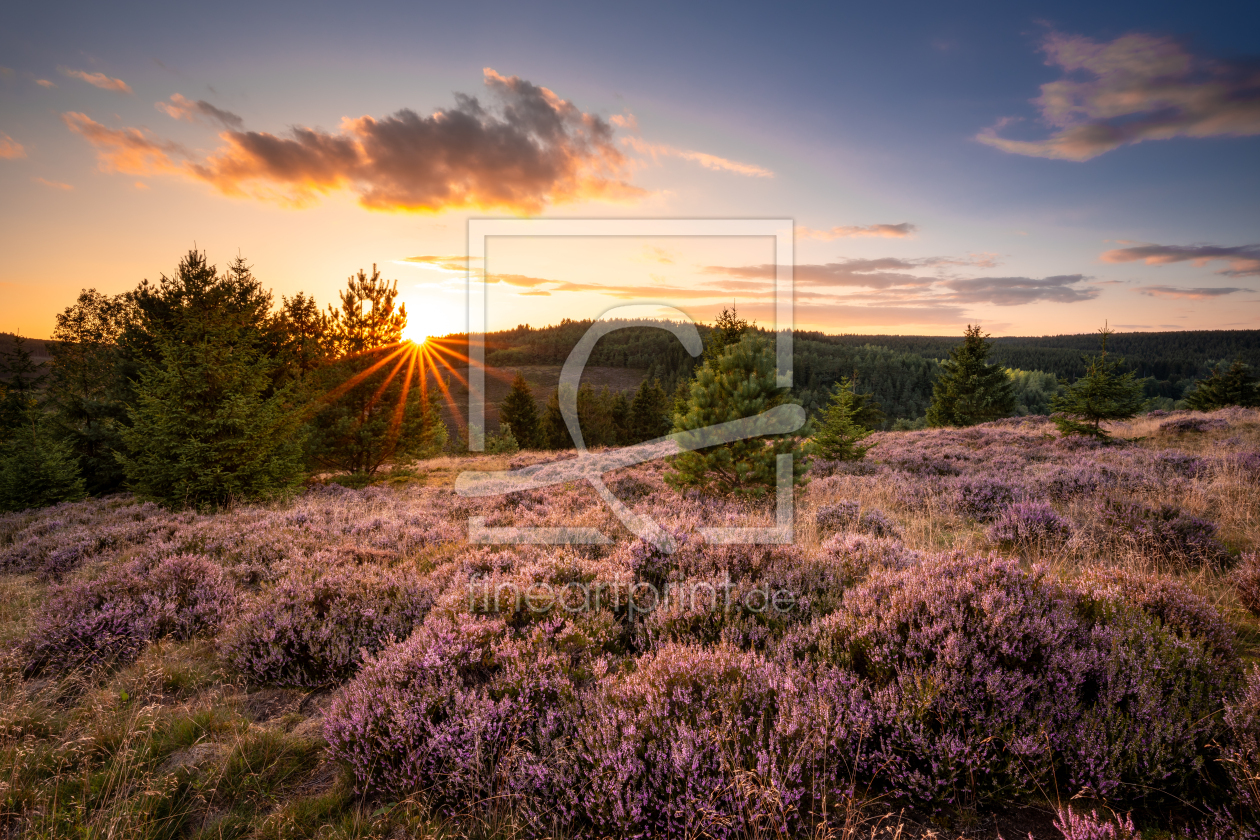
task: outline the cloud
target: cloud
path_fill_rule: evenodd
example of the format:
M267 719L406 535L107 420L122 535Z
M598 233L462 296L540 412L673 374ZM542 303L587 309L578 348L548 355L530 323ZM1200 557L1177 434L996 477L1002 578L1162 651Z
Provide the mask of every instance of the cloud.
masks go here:
M1002 306L1020 305L1040 301L1063 303L1075 303L1095 299L1100 293L1098 289L1078 288L1079 284L1089 279L1085 275L1073 274L1040 278L1018 277L983 277L947 280L939 285L953 293L946 299L966 303L987 303Z
M461 255L442 256L438 255L424 255L403 258L400 262L420 265L427 267L448 271L462 272L466 271L469 262L478 258Z
M176 120L184 120L189 122L208 121L216 123L227 129L240 131L243 127L243 121L241 117L229 111L223 110L204 100L192 101L178 93L170 97L170 102L159 102L154 104L156 108Z
M1051 33L1042 45L1048 64L1060 67L1066 74L1079 74L1088 78L1066 78L1041 86L1041 95L1032 101L1040 111L1042 121L1058 130L1046 139L1028 141L1003 138L998 132L1015 120L1007 117L976 135L978 141L1010 153L1054 159L1084 161L1120 147L1145 141L1187 137L1252 136L1260 133L1260 70L1255 65L1211 61L1193 57L1172 39L1144 34L1129 34L1101 44L1085 37Z
M96 122L86 115L78 112L68 112L61 116L70 130L84 137L97 151L101 171L145 175L180 171L180 167L171 160L169 154L182 152L180 145L171 142L151 139L143 130L134 128L111 129Z
M996 264L990 254L978 254L963 258L940 257L855 259L825 264L802 264L792 267L798 297L802 290L815 289L823 293L830 289L859 288L874 290L877 294L845 297L887 301L891 298L923 300L961 304L987 303L1002 306L1018 305L1040 301L1072 303L1094 299L1100 294L1099 290L1079 286L1092 278L1077 274L1039 278L1021 277L960 277L940 273L943 269L955 267L991 267ZM772 278L774 270L772 263L746 266L706 266L703 272L743 278ZM912 272L935 268L937 274L930 275Z
M339 133L297 127L284 137L264 132L226 131L221 136L228 144L205 161L189 165L191 174L229 195L245 195L299 206L312 203L319 195L346 189L357 194L361 205L374 210L437 212L455 209L494 209L523 214L537 213L549 205L591 200L623 201L639 197L645 192L623 181L628 163L613 142L613 128L603 118L583 112L551 91L515 77L505 77L487 67L484 81L499 107L487 107L474 97L456 93L456 106L424 117L406 108L380 120L369 116L344 119Z
M653 144L635 136L622 137L621 142L641 154L649 155L655 162L662 156L670 156L697 163L706 168L718 171L724 171L752 177L773 177L773 172L756 165L737 162L703 152L679 149L665 144ZM613 122L620 127L628 127L634 124L625 118L618 115L613 118Z
M58 67L59 71L65 76L79 79L102 89L129 94L134 93L128 84L120 79L112 78L100 73L90 73L80 70L75 70L64 67Z
M814 239L828 241L840 238L875 237L894 238L903 238L911 236L917 231L917 226L909 223L877 224L861 226L837 226L827 230L818 230L805 227L796 227L797 236L804 239Z
M6 133L0 132L0 159L16 159L26 157L26 152L25 148Z
M1162 265L1188 261L1200 267L1212 261L1221 260L1228 262L1230 267L1215 273L1226 276L1260 276L1260 245L1250 245L1227 247L1205 245L1193 246L1172 246L1153 244L1137 246L1107 251L1100 255L1102 262L1119 263L1141 261L1149 265Z
M41 177L33 177L32 180L37 183L52 188L65 191L73 190L73 186L67 183L48 180Z
M47 88L55 88L58 86L50 80L44 79L35 79L34 83L42 87Z
M1238 292L1250 291L1248 289L1228 287L1194 288L1183 288L1159 285L1141 287L1133 290L1141 294L1154 297L1197 300L1209 299Z

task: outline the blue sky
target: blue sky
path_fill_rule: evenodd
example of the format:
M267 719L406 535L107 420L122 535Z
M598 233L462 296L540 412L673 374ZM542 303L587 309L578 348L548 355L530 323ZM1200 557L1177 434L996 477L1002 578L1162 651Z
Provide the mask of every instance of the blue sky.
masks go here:
M620 6L461 3L448 5L219 4L212 7L57 5L10 10L0 40L0 245L0 329L47 336L55 315L85 285L116 293L166 271L194 244L220 263L242 252L279 295L305 290L327 303L350 272L375 262L399 282L411 309L434 312L426 330L459 329L455 264L407 259L460 255L470 215L786 217L798 226L796 259L811 296L798 298L799 325L848 332L952 333L977 320L999 335L1091 331L1107 319L1123 328L1260 328L1260 8L1253 3L1171 4L928 3L828 5L639 4ZM735 281L757 277L742 246L722 256L672 243L669 261L649 270L640 258L541 244L512 251L486 273L533 279L493 287L492 326L595 315L618 297L591 290L591 284L706 289L680 306L707 320L730 292L756 314L765 294ZM489 136L534 144L547 172L466 151L446 128L453 113ZM567 101L559 134L544 138L526 111ZM378 156L388 137L407 147L387 162ZM388 121L404 107L416 112L413 124ZM481 112L459 103L456 92L479 98Z

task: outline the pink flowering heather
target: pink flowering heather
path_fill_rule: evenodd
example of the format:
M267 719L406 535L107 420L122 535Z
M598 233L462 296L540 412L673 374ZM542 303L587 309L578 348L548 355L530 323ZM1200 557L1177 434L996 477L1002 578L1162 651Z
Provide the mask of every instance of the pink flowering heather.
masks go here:
M1057 513L1052 506L1045 502L1028 501L1014 503L1007 508L987 531L989 541L999 544L1021 547L1040 546L1050 547L1063 542L1070 536L1071 527L1068 521Z
M1114 536L1148 555L1166 561L1191 564L1222 562L1227 555L1225 548L1216 538L1218 528L1215 523L1187 513L1172 504L1151 507L1135 502L1112 501L1108 498L1099 507L1100 520Z
M59 672L133 659L150 640L167 637L185 639L200 635L212 635L227 618L237 598L232 583L219 566L197 555L174 555L152 564L138 560L114 566L98 578L81 580L56 588L36 621L36 625L27 642L28 675L49 671Z
M219 643L225 659L255 682L313 686L344 680L358 669L364 654L379 650L392 639L406 637L427 611L433 600L412 573L371 566L329 564L329 557L318 555L270 588L261 591L249 600Z
M826 535L837 532L855 530L878 537L899 537L899 530L893 521L882 512L873 508L861 512L859 503L851 501L843 501L820 506L815 514L815 522L820 535Z
M1252 551L1241 555L1237 565L1233 572L1232 577L1239 599L1243 606L1256 615L1260 615L1260 552Z
M1096 810L1089 813L1074 811L1069 805L1058 809L1054 824L1066 840L1141 840L1141 834L1134 826L1131 815L1110 817L1100 816Z
M328 712L324 732L333 756L349 765L358 789L396 798L420 793L440 809L463 813L507 800L538 825L567 823L574 819L580 788L573 774L570 740L579 720L578 686L605 673L588 637L560 620L537 625L527 638L512 638L502 621L478 619L451 620L434 616L405 641L388 647L367 663L361 673L338 694Z

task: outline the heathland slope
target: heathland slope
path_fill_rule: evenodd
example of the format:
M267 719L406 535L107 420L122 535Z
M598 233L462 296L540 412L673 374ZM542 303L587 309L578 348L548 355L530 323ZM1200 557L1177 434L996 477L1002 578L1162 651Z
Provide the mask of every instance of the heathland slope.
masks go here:
M1253 825L1260 738L1260 682L1244 670L1256 651L1260 528L1260 411L1146 417L1114 428L1116 445L1061 438L1044 418L1015 419L962 430L878 434L866 463L814 465L812 482L797 492L792 543L725 546L705 541L705 527L772 525L770 507L674 493L662 481L663 464L646 464L606 477L615 494L673 534L678 550L668 555L628 534L588 485L570 485L482 500L459 498L449 485L455 471L533 464L546 456L439 458L363 491L317 485L289 502L212 513L170 512L122 495L0 517L0 628L5 644L0 750L4 755L3 822L11 836L223 837L515 836L868 836L874 827L1055 835L1053 815L1131 812L1138 827L1225 837ZM608 535L607 545L470 544L469 517L488 527L587 527Z

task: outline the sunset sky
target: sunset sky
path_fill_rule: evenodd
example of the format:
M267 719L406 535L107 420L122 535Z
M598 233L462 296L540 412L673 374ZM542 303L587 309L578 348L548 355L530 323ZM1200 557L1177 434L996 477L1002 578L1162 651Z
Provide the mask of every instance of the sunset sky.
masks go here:
M1125 3L671 4L162 4L26 4L6 9L0 51L0 330L44 338L82 287L116 294L171 270L193 246L221 264L241 253L278 297L302 290L329 304L352 271L374 264L396 280L419 332L462 331L467 221L473 217L786 218L795 221L796 326L852 333L955 334L974 321L998 335L1090 332L1107 320L1118 330L1260 327L1260 8L1253 3ZM487 246L490 328L597 316L608 307L644 298L665 300L703 321L732 301L762 324L771 320L772 239L518 239Z

